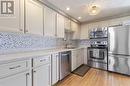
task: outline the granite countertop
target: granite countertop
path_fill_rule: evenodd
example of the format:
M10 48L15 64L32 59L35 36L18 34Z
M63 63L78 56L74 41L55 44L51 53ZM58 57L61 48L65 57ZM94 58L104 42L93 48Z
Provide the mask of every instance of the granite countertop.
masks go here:
M35 51L21 52L21 53L10 54L0 55L0 63L1 63L12 60L21 59L26 59L33 58L39 56L51 54L60 52L69 51L75 50L83 48L86 48L84 47L77 47L79 48L67 49L62 48L50 49L43 50Z

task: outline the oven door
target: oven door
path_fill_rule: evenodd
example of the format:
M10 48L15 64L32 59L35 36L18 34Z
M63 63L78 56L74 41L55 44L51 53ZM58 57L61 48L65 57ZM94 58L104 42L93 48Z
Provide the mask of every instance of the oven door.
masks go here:
M89 48L88 51L88 60L97 62L106 63L107 63L107 49L93 48Z

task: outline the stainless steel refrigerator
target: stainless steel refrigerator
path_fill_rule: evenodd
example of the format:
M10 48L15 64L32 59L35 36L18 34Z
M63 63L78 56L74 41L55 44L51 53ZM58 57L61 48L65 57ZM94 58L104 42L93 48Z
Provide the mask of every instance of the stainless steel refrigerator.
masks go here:
M109 27L108 30L108 44L109 42L108 46L109 44L108 49L108 70L114 72L120 73L123 74L130 75L130 26L117 26L113 27Z

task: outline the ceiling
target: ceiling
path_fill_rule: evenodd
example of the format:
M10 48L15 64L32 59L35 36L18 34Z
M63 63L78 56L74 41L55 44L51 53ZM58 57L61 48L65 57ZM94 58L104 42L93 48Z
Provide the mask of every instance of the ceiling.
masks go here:
M69 15L73 17L81 22L89 22L103 20L112 18L126 16L130 15L130 0L46 0L49 2L59 8L65 12ZM87 11L87 8L90 3L93 3L99 5L101 10L100 13L94 16L95 15L89 15ZM70 10L68 11L66 11L66 7L70 7ZM80 16L83 18L79 20L78 17Z

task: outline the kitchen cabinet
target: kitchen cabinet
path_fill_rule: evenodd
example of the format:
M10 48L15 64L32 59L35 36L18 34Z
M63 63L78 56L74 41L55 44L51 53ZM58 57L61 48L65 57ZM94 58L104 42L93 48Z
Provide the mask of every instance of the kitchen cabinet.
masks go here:
M51 65L50 64L46 64L44 65L43 65L35 69L34 68L33 75L33 86L51 86Z
M77 67L77 51L75 50L73 50L71 54L71 71L74 71Z
M44 36L48 36L55 37L56 35L56 12L49 8L45 7L44 10Z
M67 18L65 18L65 30L70 30L71 32L71 20Z
M40 3L30 0L26 0L26 24L25 33L35 34L39 35L43 35L43 7Z
M83 63L84 56L84 52L83 54L84 50L82 47L81 49L77 49L77 56L76 63L77 67L81 66L84 62Z
M53 54L52 55L52 85L56 84L59 80L59 54L57 53Z
M77 23L73 21L71 21L71 28L73 32L73 36L72 39L80 39L80 25Z
M0 86L32 86L31 81L32 80L31 75L32 75L31 72L30 68L31 66L31 60L22 60L24 61L8 62L10 63L1 64L0 67Z
M78 53L79 57L78 55L79 59L78 62L79 60L79 65L80 67L83 63L84 65L84 48L82 48L78 50L80 51L78 52L79 54Z
M84 64L84 48L80 48L82 49L76 49L72 51L71 62L71 71L73 71L77 68L83 64Z
M87 58L88 54L87 53L87 48L90 46L88 46L84 48L84 53L83 51L84 55L84 64L87 64Z
M39 57L33 59L33 68L34 66L33 73L33 86L51 86L51 55L48 55Z
M87 25L82 25L81 28L80 37L81 41L83 39L89 39L89 26Z
M16 32L18 32L23 33L24 31L24 0L13 0L15 4L14 5L14 14L0 14L0 31Z
M57 14L57 30L56 28L57 33L58 34L56 34L58 38L64 38L65 34L64 19L64 16L63 16L59 14Z
M23 72L25 73L21 73L14 75L10 76L0 79L0 86L32 86L31 83L31 73L29 72Z

